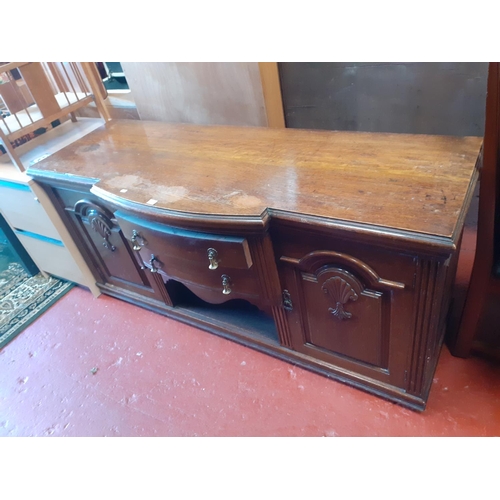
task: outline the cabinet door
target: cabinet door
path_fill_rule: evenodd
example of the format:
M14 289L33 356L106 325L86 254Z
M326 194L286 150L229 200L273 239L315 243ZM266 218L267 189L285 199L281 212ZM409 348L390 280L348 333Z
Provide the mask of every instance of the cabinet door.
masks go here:
M143 296L157 300L162 300L160 290L156 290L156 283L148 278L147 274L138 261L129 243L124 236L113 215L101 202L94 200L91 194L68 189L58 188L54 190L60 203L63 207L69 227L76 240L82 242L82 250L90 264L95 276L97 284L105 287L110 285L114 288L139 294Z
M143 286L148 286L148 282L136 261L128 243L124 237L118 225L114 223L112 215L103 207L85 199L77 202L70 213L75 222L79 225L81 233L85 236L100 272L103 276L105 283L110 283L114 285Z
M412 286L401 282L386 280L365 263L350 255L331 251L310 252L303 259L290 259L282 257L282 273L290 300L288 316L290 328L292 348L341 369L404 388L405 383L406 341L411 333L413 295Z

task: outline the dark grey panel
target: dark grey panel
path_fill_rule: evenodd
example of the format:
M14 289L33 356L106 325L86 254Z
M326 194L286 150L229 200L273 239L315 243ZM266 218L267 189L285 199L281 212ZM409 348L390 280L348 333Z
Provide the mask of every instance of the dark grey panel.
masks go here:
M284 107L287 127L318 129L456 135L483 135L487 73L488 63L279 63Z

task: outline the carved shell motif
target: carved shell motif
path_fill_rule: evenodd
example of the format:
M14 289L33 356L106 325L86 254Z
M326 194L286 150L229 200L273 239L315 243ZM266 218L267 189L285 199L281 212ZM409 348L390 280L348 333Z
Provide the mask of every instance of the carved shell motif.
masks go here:
M331 297L336 304L334 308L330 306L329 311L332 315L341 320L352 318L352 314L344 309L344 305L350 300L355 301L358 299L358 295L349 283L343 279L337 276L335 276L326 280L322 287L323 292Z
M108 249L112 251L112 252L116 250L116 247L110 243L109 239L111 235L111 230L104 216L95 210L90 210L87 215L90 225L94 231L98 233L103 239L103 246Z

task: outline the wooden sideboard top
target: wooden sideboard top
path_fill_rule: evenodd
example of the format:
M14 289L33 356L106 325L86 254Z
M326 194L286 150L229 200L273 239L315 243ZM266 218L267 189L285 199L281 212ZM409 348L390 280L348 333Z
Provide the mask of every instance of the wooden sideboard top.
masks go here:
M130 120L116 120L108 123L30 168L28 172L36 178L71 179L77 176L96 180L97 187L113 196L141 204L157 199L156 208L198 214L249 217L260 217L269 209L282 213L302 214L451 238L463 217L467 199L470 195L482 138L375 133L318 131L248 127L197 126Z

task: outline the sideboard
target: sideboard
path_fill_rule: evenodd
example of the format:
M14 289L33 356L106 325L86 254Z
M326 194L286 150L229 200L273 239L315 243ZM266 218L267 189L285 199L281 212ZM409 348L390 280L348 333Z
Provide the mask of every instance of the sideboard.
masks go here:
M480 162L481 137L463 137L182 125L123 120L110 122L30 168L27 173L46 190L93 273L98 287L104 293L196 326L417 410L424 410L443 339L465 216L476 184Z

